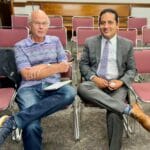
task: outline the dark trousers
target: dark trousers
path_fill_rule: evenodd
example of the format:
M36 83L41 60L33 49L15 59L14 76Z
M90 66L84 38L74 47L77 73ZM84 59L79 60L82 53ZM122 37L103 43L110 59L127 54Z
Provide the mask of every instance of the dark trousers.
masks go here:
M122 143L123 127L123 118L121 114L109 111L107 111L106 119L107 123L107 128L108 138L109 146L109 150L120 150L121 148Z
M106 115L108 134L109 146L109 150L119 150L121 149L123 128L122 115L126 106L125 100L127 95L127 89L126 87L122 87L115 91L110 91L106 89L105 90L101 89L100 89L92 82L88 81L80 84L78 88L78 94L81 98L83 101L87 101L93 103L97 105L101 108L105 108L107 111L107 115Z

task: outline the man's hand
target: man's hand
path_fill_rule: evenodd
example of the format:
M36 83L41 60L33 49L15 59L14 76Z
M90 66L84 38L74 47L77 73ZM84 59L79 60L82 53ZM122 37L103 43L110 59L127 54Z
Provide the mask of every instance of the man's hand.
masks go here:
M67 61L59 63L59 69L60 73L63 73L68 71L70 66L72 63L70 62L65 62Z
M108 89L111 90L116 90L120 88L123 84L123 81L119 80L112 80L110 81L109 82Z
M21 72L22 76L27 80L34 80L38 78L36 77L38 77L40 72L48 67L47 64L39 64L41 65L30 67L28 67L24 68Z
M47 64L42 64L30 67L24 68L21 72L22 77L26 80L39 80L43 78L45 78L51 75L58 73L63 73L68 71L70 66L73 63L65 61L63 62L62 62L54 64L49 65Z
M108 88L109 83L108 82L107 80L96 76L95 75L92 79L93 83L94 81L95 83L98 87L102 89L107 88Z

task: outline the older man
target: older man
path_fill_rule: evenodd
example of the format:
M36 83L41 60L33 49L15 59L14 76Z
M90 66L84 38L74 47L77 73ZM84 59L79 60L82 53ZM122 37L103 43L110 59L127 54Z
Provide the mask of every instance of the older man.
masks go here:
M31 34L28 38L21 41L16 44L15 53L16 62L18 70L22 77L22 81L17 93L17 102L21 111L12 116L4 116L0 118L0 144L2 144L7 136L17 127L23 129L23 136L24 150L42 150L42 130L40 124L41 118L56 112L72 103L74 99L76 93L73 87L66 85L62 87L57 90L49 91L44 91L44 87L59 81L61 77L61 73L68 71L70 63L67 61L67 57L60 41L56 36L50 36L46 35L49 25L49 19L47 15L41 10L35 10L29 17L29 26Z

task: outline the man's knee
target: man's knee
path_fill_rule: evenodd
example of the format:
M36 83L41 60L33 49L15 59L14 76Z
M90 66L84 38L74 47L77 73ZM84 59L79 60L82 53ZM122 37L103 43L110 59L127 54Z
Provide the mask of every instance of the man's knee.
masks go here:
M76 93L76 92L74 88L70 86L66 86L64 92L63 96L62 97L62 101L67 105L71 104L75 99Z

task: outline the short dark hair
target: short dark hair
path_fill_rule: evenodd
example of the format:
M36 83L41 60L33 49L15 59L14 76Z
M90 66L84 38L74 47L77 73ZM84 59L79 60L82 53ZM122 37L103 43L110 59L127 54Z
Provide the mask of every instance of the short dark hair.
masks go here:
M102 15L106 13L111 13L115 15L115 19L117 23L119 22L119 18L118 14L114 9L108 8L107 9L103 9L100 13L99 18L99 23L100 25Z

